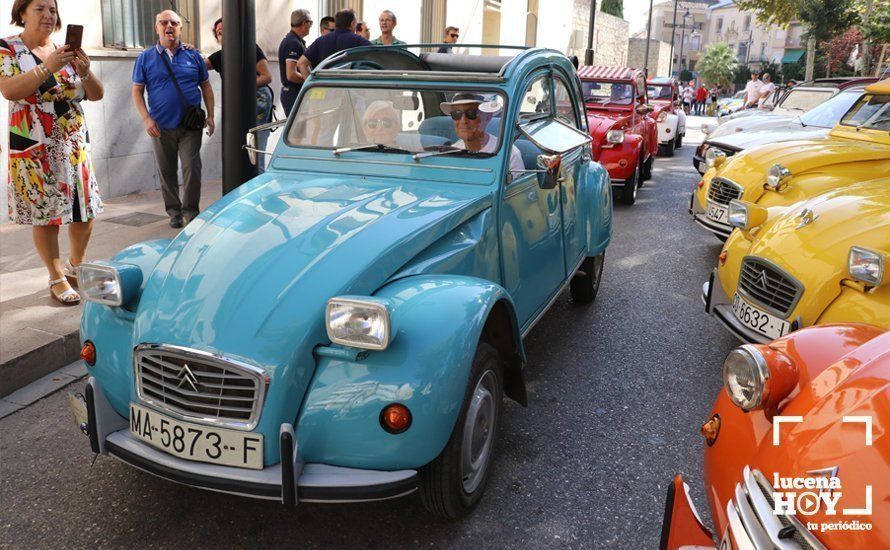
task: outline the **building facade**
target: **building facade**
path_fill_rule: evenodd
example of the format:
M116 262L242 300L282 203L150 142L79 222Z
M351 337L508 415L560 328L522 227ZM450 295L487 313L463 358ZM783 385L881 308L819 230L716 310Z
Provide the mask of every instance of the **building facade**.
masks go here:
M695 66L704 48L708 31L709 18L709 8L719 2L716 0L664 0L653 5L652 12L652 38L669 44L674 46L670 55L673 73L683 69L695 70ZM641 37L646 37L644 29Z
M647 65L645 62L646 42L646 38L630 38L628 42L628 61L627 66L635 68L639 68L648 67L648 74L651 76L669 76L671 69L670 44L659 40L650 39L649 50L649 60Z

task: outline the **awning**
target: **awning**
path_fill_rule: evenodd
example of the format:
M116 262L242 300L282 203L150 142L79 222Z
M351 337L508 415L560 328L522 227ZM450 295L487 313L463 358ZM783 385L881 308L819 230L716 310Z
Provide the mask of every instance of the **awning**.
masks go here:
M802 49L787 49L781 61L781 64L791 64L796 63L802 58L806 51Z

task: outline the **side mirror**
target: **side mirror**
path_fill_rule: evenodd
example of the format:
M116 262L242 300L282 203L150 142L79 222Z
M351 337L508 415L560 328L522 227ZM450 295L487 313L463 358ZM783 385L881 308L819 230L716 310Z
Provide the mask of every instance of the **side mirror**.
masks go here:
M251 164L256 165L258 160L258 153L267 154L272 154L267 151L257 149L257 135L261 132L273 132L287 123L287 119L274 121L254 127L248 130L245 136L245 144L241 147L247 151L249 160Z
M254 132L248 131L245 138L246 149L249 160L252 165L256 165L257 163L256 135Z
M544 154L540 154L537 158L537 167L540 169L542 176L540 180L540 187L543 189L552 189L556 187L559 182L559 176L561 165L561 155L557 154L550 155Z

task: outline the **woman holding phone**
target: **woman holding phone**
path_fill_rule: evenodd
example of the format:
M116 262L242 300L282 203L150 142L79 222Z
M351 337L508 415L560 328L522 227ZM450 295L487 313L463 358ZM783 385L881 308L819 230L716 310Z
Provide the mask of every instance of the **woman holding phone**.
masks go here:
M9 218L16 224L31 225L35 246L48 271L51 297L65 305L79 304L80 297L71 285L76 285L75 267L83 261L95 216L102 211L102 203L91 161L90 145L81 100L101 100L104 92L101 82L90 70L90 59L82 49L52 43L50 34L62 28L56 0L14 0L11 12L12 23L24 29L20 34L0 40L0 93L9 103L9 179L8 184ZM58 233L61 225L68 225L70 256L63 267L60 258Z

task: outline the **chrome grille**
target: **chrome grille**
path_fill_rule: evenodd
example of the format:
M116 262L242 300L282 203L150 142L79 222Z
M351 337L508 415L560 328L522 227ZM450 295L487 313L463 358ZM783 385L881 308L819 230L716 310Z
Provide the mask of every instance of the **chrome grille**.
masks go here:
M783 318L787 318L793 310L803 290L801 284L795 279L771 263L759 258L750 257L743 259L739 280L739 290L748 298Z
M742 194L742 187L731 181L720 177L716 177L711 180L708 192L708 200L719 204L728 205L731 200L740 198Z
M134 355L137 395L141 401L159 408L177 417L203 423L249 430L255 427L261 411L266 388L266 379L261 369L241 362L207 353L182 347L153 344L143 344L137 347Z
M824 546L816 538L795 516L787 514L776 514L774 510L773 490L765 476L757 470L751 470L747 465L743 472L743 481L736 485L733 498L728 502L726 508L729 529L735 548L748 549L773 548L795 550L824 550ZM791 535L780 538L779 532L791 525L794 529Z

